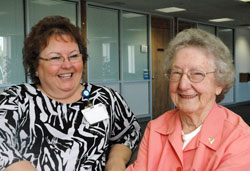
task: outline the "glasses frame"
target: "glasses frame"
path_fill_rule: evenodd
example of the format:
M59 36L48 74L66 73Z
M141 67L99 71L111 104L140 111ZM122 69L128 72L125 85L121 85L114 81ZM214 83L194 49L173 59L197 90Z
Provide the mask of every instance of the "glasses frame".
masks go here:
M61 60L55 61L53 63L53 57L51 58L46 58L39 56L39 59L42 60L46 61L51 62L51 64L58 65L61 65L65 62L66 58L70 63L76 63L79 61L73 62L71 61L71 57L76 55L78 56L74 58L82 58L82 54L81 53L77 53L79 54L72 55L65 58L66 57L60 56L56 56L61 58L59 59ZM57 64L55 63L57 62L61 62L60 63L60 64L59 63Z
M169 81L174 82L179 82L183 76L185 74L186 74L189 80L194 83L198 83L203 81L208 74L214 73L217 71L204 72L206 71L198 70L189 70L189 71L185 73L185 72L180 73L180 76L178 80L172 80L170 79L171 75L171 69L169 72L164 74L168 79ZM193 71L197 71L201 72L204 76L201 80L195 81L191 79L191 75L189 74Z

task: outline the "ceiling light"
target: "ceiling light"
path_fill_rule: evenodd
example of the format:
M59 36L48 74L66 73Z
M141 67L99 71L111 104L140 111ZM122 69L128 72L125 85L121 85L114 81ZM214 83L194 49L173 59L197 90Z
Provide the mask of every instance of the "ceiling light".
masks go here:
M239 1L246 2L250 2L250 0L241 0Z
M218 31L223 32L232 32L232 29L221 29Z
M221 22L234 21L234 19L230 18L220 18L216 19L211 19L208 21L213 22Z
M142 31L146 31L142 29L126 29L129 31L138 31L136 32Z
M53 5L60 5L63 3L58 1L44 0L35 0L31 3L39 4L40 5L44 5L48 6Z
M125 13L121 15L125 18L130 18L141 17L144 15L133 13Z
M156 9L154 10L160 11L166 13L170 13L174 12L185 11L186 9L175 7L167 7L169 8L164 8Z

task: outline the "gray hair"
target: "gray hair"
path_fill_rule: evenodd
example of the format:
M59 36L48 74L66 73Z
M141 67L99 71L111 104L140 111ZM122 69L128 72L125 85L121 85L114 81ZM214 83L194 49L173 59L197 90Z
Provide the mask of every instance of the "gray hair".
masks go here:
M234 83L235 71L233 64L233 60L231 54L229 50L226 46L219 38L214 35L202 30L191 28L192 29L187 29L177 34L177 35L170 43L166 51L164 58L164 68L165 72L169 72L171 69L174 57L177 51L185 47L196 47L204 49L209 55L212 59L213 64L215 71L215 80L217 85L223 87L222 92L216 98L216 103L221 102L224 98L225 94L230 90Z

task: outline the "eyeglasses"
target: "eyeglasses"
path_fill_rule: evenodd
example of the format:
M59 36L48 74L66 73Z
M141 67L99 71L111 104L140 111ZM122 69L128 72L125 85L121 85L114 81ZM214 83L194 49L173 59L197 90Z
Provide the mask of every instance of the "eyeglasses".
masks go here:
M39 57L39 59L47 61L51 64L54 65L60 65L64 63L66 58L65 58L62 56L53 56L55 57L47 58ZM82 54L75 54L67 57L68 61L72 63L76 63L81 62L82 58Z
M216 72L214 71L210 72L206 72L198 70L191 70L186 73L184 73L179 70L171 70L169 73L165 74L169 80L169 81L176 82L177 82L182 78L183 74L187 74L188 79L192 82L197 83L201 82L205 78L207 74L214 73Z

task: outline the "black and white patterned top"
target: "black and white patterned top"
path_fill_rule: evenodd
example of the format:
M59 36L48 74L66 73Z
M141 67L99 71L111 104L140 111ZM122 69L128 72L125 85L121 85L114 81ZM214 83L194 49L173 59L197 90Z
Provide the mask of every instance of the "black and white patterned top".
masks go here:
M36 167L38 171L79 171L94 170L99 171L104 170L105 164L107 160L109 150L113 144L123 144L127 146L132 150L137 146L140 138L140 127L135 117L121 96L116 92L108 88L85 83L83 86L90 91L90 96L89 100L93 104L101 103L105 105L109 115L109 119L104 120L95 124L89 125L80 111L87 105L88 100L83 97L78 101L72 104L63 104L49 98L32 84L24 84L10 87L0 94L0 170L2 170L11 164L23 160L28 160Z

